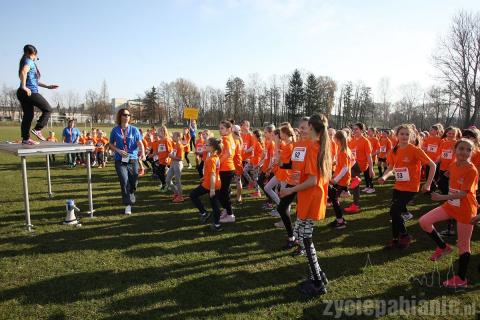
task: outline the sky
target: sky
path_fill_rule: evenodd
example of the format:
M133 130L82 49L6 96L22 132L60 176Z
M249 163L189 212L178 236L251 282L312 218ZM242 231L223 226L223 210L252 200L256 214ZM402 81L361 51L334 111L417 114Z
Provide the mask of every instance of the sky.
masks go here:
M480 12L480 0L419 0L385 1L263 0L189 0L167 1L141 0L131 1L121 0L83 1L23 0L20 7L18 1L4 0L0 4L0 86L17 87L19 82L17 72L23 46L29 42L37 47L40 60L37 64L42 72L42 83L61 85L58 93L77 92L82 97L87 89L99 90L104 79L111 97L136 98L152 86L181 77L192 81L201 87L210 86L223 89L229 76L239 76L247 82L251 74L255 74L268 83L273 75L290 74L296 67L302 71L331 77L340 83L361 81L376 90L381 77L389 78L392 89L406 83L415 82L426 88L437 81L431 58L440 38L447 34L453 16L461 10ZM47 98L51 98L51 90L41 89Z

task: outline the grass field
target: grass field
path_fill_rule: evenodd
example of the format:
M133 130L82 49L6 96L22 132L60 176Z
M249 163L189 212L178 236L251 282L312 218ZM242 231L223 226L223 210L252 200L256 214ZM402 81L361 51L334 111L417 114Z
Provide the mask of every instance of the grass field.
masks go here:
M298 294L296 286L307 274L306 257L294 258L278 250L285 242L285 231L273 227L275 219L261 209L261 201L246 197L243 206L235 208L237 223L224 226L224 232L212 234L207 226L199 223L197 214L190 203L172 204L168 195L158 193L158 182L147 176L140 178L137 200L132 216L123 215L118 181L111 163L104 169L93 169L94 206L97 210L95 219L84 218L82 228L62 226L65 199L75 199L81 210L88 210L85 168L65 169L57 159L58 164L52 171L54 198L48 200L44 158L28 158L32 221L35 227L32 233L25 232L20 164L17 157L1 153L0 235L0 319L174 319L197 318L234 319L304 319L334 318L323 313L330 308L329 301L349 299L398 299L402 297L433 301L445 299L461 307L475 304L480 311L479 276L477 269L479 260L478 229L474 232L471 265L467 276L471 284L467 290L456 291L440 288L439 283L447 278L452 265L456 268L455 255L433 264L428 259L435 246L417 224L418 217L435 205L425 196L418 195L411 210L415 218L408 222L408 229L415 239L412 246L404 251L385 252L381 249L391 236L388 212L391 194L391 183L377 189L377 194L363 195L361 201L362 213L348 217L348 228L341 231L329 229L326 225L332 219L333 211L329 209L326 220L318 223L314 233L314 240L321 265L330 280L327 295L307 301ZM185 170L183 177L185 194L199 183L195 170ZM0 141L16 139L20 129L12 127L0 127ZM408 319L472 319L474 316L447 315L433 316L401 316ZM399 318L398 313L383 318ZM376 318L368 315L360 318Z

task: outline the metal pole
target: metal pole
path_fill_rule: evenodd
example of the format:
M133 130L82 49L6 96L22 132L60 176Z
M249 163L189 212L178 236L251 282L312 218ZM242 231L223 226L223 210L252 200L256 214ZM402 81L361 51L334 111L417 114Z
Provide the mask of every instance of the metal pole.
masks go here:
M49 198L53 198L53 196L51 184L51 178L50 161L48 153L46 156L47 170L47 178L48 190L48 194Z
M94 209L93 208L92 186L91 179L91 168L90 157L90 153L88 150L86 153L87 169L88 187L88 191L89 209L90 209L88 213L90 214L90 218L93 218Z
M27 231L31 231L31 230L33 226L31 223L30 215L29 198L28 183L27 174L26 161L26 157L23 156L21 157L22 173L23 182L24 196L25 218Z

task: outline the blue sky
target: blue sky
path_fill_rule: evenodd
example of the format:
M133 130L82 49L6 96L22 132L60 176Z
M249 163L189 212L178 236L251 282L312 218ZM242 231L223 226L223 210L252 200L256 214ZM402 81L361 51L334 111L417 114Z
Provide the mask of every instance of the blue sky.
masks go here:
M255 73L268 82L272 75L289 74L295 67L319 75L328 75L340 82L361 80L375 89L381 77L389 76L392 87L415 80L425 87L434 82L434 71L431 64L431 56L439 37L447 32L452 16L460 10L480 11L480 2L463 0L341 1L316 1L238 0L214 1L202 0L156 1L151 0L51 1L18 1L2 1L0 13L0 84L15 87L18 83L17 73L18 63L24 43L33 43L39 50L39 66L45 83L59 83L61 94L71 90L82 94L89 89L99 90L102 81L106 79L111 97L135 97L153 85L181 77L191 80L200 86L224 87L227 78L233 75L239 76L248 81L249 75Z

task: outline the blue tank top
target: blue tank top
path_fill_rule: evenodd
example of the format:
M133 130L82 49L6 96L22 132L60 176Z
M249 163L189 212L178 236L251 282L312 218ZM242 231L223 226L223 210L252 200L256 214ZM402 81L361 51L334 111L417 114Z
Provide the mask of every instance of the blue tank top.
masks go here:
M32 59L27 58L25 62L25 63L22 67L27 64L30 68L29 72L27 74L26 83L26 87L30 89L32 93L38 93L38 74L36 65ZM22 85L20 81L20 86Z

